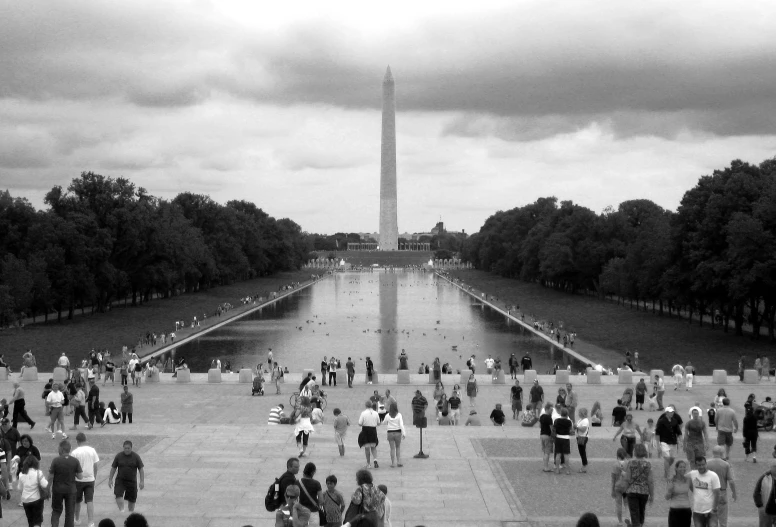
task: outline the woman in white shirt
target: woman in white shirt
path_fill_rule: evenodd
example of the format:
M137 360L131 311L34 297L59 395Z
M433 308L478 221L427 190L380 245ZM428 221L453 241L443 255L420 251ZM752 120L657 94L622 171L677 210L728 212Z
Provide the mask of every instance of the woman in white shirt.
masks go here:
M46 406L50 413L50 426L47 430L52 433L52 440L56 437L57 428L62 432L63 438L67 438L64 425L64 412L63 408L64 400L64 394L60 391L61 387L57 382L52 385L52 391L46 396Z
M578 449L582 463L582 468L578 471L581 473L587 473L587 464L586 447L588 439L590 424L588 417L588 412L586 408L580 408L578 411L579 418L575 425Z
M121 415L117 408L112 400L108 405L104 412L103 417L103 421L100 426L104 426L107 424L119 424L121 421Z
M402 416L398 411L397 403L393 401L390 405L389 411L382 423L387 429L387 437L390 448L391 462L391 467L397 466L402 467L400 448L401 440L406 438L406 431L404 425Z
M301 406L301 410L300 414L296 419L296 426L294 432L299 453L298 457L302 457L305 455L311 433L316 432L311 421L311 411L309 406Z
M21 489L21 500L29 525L36 527L40 527L43 522L43 511L45 501L41 498L39 490L39 485L45 488L48 487L48 483L42 471L39 470L39 460L33 455L29 455L25 459L22 465L22 469L19 475L19 482Z
M380 424L380 419L378 414L373 407L377 405L368 399L365 404L365 409L359 417L358 423L362 428L358 438L359 448L364 447L367 464L364 468L371 468L370 461L370 457L374 464L374 468L380 468L376 456L376 450L378 443L377 428Z

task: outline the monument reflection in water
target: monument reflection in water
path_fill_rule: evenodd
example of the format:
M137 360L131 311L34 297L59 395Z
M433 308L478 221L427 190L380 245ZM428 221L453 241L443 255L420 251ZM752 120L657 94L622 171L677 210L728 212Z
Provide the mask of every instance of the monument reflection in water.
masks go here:
M429 272L391 272L377 271L373 273L343 273L332 276L287 298L175 349L173 357L184 356L194 372L205 372L214 358L230 362L234 371L242 367L254 367L259 363L265 365L268 349L272 348L276 361L296 374L309 367L317 371L323 357L336 356L344 364L348 356L353 357L358 374L363 374L365 357L371 356L379 373L392 373L397 370L399 353L405 348L410 358L410 366L415 374L421 362L430 364L436 356L457 370L464 369L466 360L473 353L476 357L478 373L484 372L484 361L488 356L501 357L504 368L508 371L507 360L512 352L520 357L527 352L531 354L535 369L545 374L556 362L564 367L569 362L562 352L552 350L548 343ZM571 364L575 370L581 365Z

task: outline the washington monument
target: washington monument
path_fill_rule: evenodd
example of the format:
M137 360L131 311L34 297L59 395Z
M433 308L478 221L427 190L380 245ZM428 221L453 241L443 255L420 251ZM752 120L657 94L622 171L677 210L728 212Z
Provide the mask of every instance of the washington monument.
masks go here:
M393 251L398 250L397 195L396 168L396 141L395 118L395 95L394 80L389 66L383 80L382 101L381 169L380 200L379 249L385 251Z

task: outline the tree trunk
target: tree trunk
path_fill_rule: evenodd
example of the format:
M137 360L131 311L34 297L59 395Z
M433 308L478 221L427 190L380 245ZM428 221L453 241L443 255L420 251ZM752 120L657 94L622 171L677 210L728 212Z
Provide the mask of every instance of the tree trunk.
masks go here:
M663 301L661 298L659 301L659 315L660 317L664 316L664 308Z
M702 301L699 305L699 327L703 327L703 321L704 317L705 305Z
M735 336L743 336L744 310L744 302L738 301L735 306L734 322L735 324Z
M750 300L750 315L752 322L752 340L760 340L761 317L759 307L759 298L755 295L751 295Z

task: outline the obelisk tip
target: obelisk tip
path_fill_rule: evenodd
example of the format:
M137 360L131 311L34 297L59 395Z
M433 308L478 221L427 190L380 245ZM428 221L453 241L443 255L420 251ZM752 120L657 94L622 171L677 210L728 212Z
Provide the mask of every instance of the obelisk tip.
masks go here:
M390 67L391 66L388 66L384 77L384 82L392 82L393 80L392 73Z

